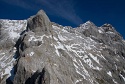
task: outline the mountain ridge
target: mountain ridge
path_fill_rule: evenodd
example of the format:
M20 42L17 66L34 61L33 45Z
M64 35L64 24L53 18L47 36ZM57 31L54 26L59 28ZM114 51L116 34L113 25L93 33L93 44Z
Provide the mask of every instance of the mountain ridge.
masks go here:
M125 64L124 66L125 60L125 42L121 35L109 24L105 24L101 27L97 27L93 22L88 21L79 27L75 28L65 26L65 27L51 22L47 16L44 11L40 10L36 15L32 16L27 20L16 20L18 21L10 20L6 20L0 23L1 25L0 31L1 31L0 39L2 40L0 43L1 44L0 49L0 60L1 64L0 67L3 69L0 69L0 83L3 84L124 84L125 82Z

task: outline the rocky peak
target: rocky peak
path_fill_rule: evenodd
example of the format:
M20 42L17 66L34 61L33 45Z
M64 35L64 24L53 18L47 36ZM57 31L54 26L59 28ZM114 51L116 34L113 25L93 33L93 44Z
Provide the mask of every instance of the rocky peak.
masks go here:
M85 29L92 28L91 26L95 26L95 24L93 22L89 21L85 22L84 24L80 24L80 27Z
M89 20L84 23L85 24L92 25L96 25L91 21Z
M105 32L111 31L112 32L116 31L115 30L111 24L107 24L107 23L103 25L102 24L102 28L103 28Z
M79 25L81 26L77 28L77 32L78 31L88 37L92 36L90 35L97 36L98 34L98 28L93 22L89 21L86 22L86 23Z
M37 13L37 15L44 15L44 14L48 17L45 13L45 11L43 10L39 10Z
M27 30L30 30L36 33L41 32L47 34L51 33L52 29L51 23L48 17L43 10L40 10L37 14L29 18L27 24Z
M113 39L117 40L115 39L119 40L122 40L123 38L120 33L117 32L114 27L110 24L106 24L108 23L105 24L100 27L102 31L103 31L107 34L112 38L113 36Z

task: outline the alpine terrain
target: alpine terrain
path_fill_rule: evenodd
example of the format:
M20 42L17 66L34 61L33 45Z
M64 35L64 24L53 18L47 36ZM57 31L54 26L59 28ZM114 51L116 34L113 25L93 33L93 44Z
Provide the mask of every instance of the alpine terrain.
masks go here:
M73 28L69 26L64 27L60 25L50 21L48 17L42 9L36 15L32 16L26 20L9 20L1 19L0 22L0 84L125 84L125 41L121 35L117 32L113 26L109 24L105 24L99 28L94 24L90 20L76 28Z

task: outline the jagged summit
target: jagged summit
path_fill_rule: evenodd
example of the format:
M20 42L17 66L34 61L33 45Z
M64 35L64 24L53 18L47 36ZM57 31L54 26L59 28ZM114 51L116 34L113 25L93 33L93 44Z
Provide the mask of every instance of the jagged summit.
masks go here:
M41 11L40 9L37 13L37 15L41 15L45 14L45 11L41 9Z
M44 34L46 31L46 33L50 33L52 31L51 27L52 29L51 24L51 23L48 17L43 10L40 10L37 14L29 18L27 22L27 30L31 30L35 32L42 32L43 30Z
M80 26L81 27L74 28L66 26L64 27L58 24L51 22L48 17L42 9L37 14L31 17L27 20L0 20L1 27L0 44L0 84L125 84L125 40L120 36L116 30L111 31L112 26L108 25L103 25L105 26L97 27L93 22L88 21Z
M93 22L89 20L89 21L84 22L87 24L95 24Z
M115 31L114 27L110 24L106 24L108 23L105 24L100 27L104 27L102 28L106 31L105 32L109 31L113 31L111 32Z
M80 24L80 27L85 28L87 27L85 26L95 26L95 24L89 20L89 21L86 22L82 24Z

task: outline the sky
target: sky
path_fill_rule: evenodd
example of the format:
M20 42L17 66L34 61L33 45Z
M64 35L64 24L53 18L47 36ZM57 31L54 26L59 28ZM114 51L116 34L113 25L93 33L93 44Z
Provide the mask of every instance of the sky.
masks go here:
M125 39L125 0L0 0L0 19L10 19L19 20L26 19L33 15L34 15L41 9L43 9L45 11L52 22L55 22L61 25L65 26L69 26L76 27L84 23L89 20L93 22L94 24L98 26L102 26L103 24L107 23L111 24Z

